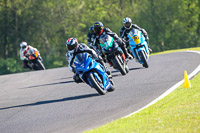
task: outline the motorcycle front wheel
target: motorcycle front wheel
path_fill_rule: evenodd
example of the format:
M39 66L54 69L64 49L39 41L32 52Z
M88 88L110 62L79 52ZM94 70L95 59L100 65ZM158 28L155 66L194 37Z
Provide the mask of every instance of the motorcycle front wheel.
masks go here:
M125 69L127 74L129 72L129 68L126 64L126 66Z
M108 91L104 89L104 85L103 85L102 81L99 81L94 74L95 73L90 73L88 76L88 80L89 78L90 82L92 85L100 95L105 95L107 92Z
M37 60L36 62L38 70L45 70L45 68L42 62L40 61L42 60Z
M140 57L140 59L141 59L143 63L143 67L148 68L149 67L147 62L146 57L143 50L142 51L138 51L140 52L138 53Z
M126 75L126 71L123 66L123 64L121 56L116 56L118 55L114 56L113 61L113 63L117 69L121 72L122 75ZM119 59L120 57L121 59Z

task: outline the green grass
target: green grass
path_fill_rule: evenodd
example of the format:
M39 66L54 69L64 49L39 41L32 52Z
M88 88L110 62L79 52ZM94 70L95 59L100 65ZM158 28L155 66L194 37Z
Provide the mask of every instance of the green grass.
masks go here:
M89 133L150 133L177 133L200 133L200 72L190 81L192 88L183 88L183 84L170 94L161 100L147 108L141 111L126 118L122 118L105 125L93 130L86 132ZM195 48L177 50L167 51L160 53L155 53L158 54L169 53L173 52L189 50L193 50L200 51L200 47Z

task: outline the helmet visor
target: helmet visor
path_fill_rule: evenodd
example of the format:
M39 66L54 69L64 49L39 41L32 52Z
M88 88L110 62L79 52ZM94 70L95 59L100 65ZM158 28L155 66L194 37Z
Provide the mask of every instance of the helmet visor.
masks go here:
M131 24L131 23L128 22L124 24L125 28L130 28Z
M100 33L102 28L100 27L94 27L94 32L96 33Z
M22 49L25 49L26 47L27 46L22 46Z
M76 45L67 45L67 49L70 51L75 49Z

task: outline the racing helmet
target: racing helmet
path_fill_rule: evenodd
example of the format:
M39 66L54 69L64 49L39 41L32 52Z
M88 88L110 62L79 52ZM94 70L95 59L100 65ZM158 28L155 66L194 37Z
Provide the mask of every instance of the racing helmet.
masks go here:
M27 42L21 42L20 45L21 48L24 49L27 47Z
M70 51L74 50L77 46L78 44L78 40L75 38L69 38L66 42L67 49Z
M132 21L129 17L125 17L123 20L124 27L127 29L130 29L132 25Z
M94 28L94 33L98 34L102 34L103 30L104 30L104 26L102 22L96 21L98 22L95 22L93 26Z

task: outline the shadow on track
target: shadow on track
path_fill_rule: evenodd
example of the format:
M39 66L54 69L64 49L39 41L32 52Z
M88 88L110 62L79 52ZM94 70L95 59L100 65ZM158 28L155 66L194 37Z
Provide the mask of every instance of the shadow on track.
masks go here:
M129 68L129 72L130 71L141 69L146 69L143 67L137 67L135 68Z
M55 80L63 80L64 78L64 80L68 79L72 79L74 77L71 76L69 77L68 77L57 79Z
M99 94L95 93L91 94L88 94L76 96L64 98L60 99L52 100L41 101L33 103L20 105L12 106L8 107L0 108L0 110L4 110L9 109L22 107L35 106L39 105L48 104L60 102L62 102L74 100L83 99L92 97L97 96L101 96Z
M72 79L71 81L67 81L54 83L46 84L40 85L32 86L21 88L18 89L23 89L32 88L44 86L55 85L60 84L73 83L74 81Z

